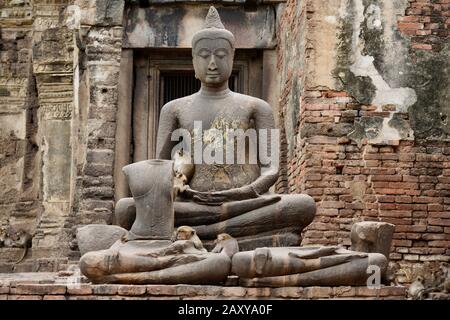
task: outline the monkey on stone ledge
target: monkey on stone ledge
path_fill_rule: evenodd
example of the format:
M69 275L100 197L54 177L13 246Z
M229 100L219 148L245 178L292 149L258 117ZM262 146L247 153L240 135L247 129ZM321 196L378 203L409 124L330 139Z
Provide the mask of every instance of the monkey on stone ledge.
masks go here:
M10 228L0 227L0 247L19 248L23 248L23 252L19 260L13 262L16 264L20 263L26 256L28 252L28 248L31 247L32 236L27 232L23 230L16 231L9 227Z

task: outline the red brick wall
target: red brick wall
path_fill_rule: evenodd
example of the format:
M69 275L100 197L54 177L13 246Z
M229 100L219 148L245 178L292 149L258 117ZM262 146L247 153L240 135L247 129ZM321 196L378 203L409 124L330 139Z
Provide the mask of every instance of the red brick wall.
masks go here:
M302 96L294 107L298 109L293 140L286 131L284 142L293 144L294 152L282 154L282 163L286 164L280 181L286 181L286 190L292 193L305 193L313 196L317 203L318 211L312 224L305 230L303 244L335 244L350 245L350 230L353 223L365 220L383 221L395 224L396 228L390 257L392 261L411 265L428 261L433 264L449 261L450 251L450 143L443 141L390 141L384 145L369 145L366 138L358 147L356 142L348 138L348 126L352 126L363 116L389 117L397 109L391 105L382 106L381 111L374 106L361 105L346 93L327 90L314 90L303 86L302 70L294 70L300 63L290 60L281 41L278 67L280 71L289 70L282 83L280 106L280 118L286 120L290 104L296 102L287 98L295 91ZM429 49L440 49L436 37L442 37L444 28L448 28L448 0L434 1L411 1L405 17L399 17L399 27L401 31L413 36L411 50L424 48L417 44L429 44ZM282 17L280 34L289 34L291 44L302 41L302 34L292 31L292 19L300 20L307 7L302 1L303 11L296 10L296 16L292 18L292 8L298 1L288 1L287 6L289 12ZM397 113L403 120L410 121L408 113ZM292 79L295 75L300 78L295 89ZM286 128L286 122L281 121L282 130ZM306 55L301 57L309 63ZM301 128L308 127L307 133ZM308 26L306 21L305 34Z
M285 32L279 32L278 43L278 68L280 73L281 89L278 109L279 111L278 117L281 131L280 137L281 142L280 155L280 177L276 185L277 192L282 193L288 193L288 160L294 152L291 146L295 143L295 138L298 133L297 118L298 108L295 106L297 101L301 96L305 75L304 71L306 59L305 33L302 31L306 29L307 17L307 10L305 1L288 1L282 15L279 28ZM289 109L289 105L294 106Z
M398 17L398 27L401 32L406 35L411 36L412 44L412 49L417 49L434 50L438 51L442 49L443 43L439 40L449 36L450 32L449 28L450 24L450 0L409 0L409 5L405 12L405 16Z

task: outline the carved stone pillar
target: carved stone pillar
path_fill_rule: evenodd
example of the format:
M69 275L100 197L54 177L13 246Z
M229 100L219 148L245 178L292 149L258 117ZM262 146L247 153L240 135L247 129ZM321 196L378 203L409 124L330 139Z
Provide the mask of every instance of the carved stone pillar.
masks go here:
M3 1L1 5L0 34L0 159L0 226L11 226L34 234L38 218L42 211L39 194L40 184L40 172L39 147L36 140L38 121L36 115L38 107L36 99L36 89L32 71L33 21L33 6L29 1L22 3L15 1ZM17 249L17 255L7 248L0 248L0 264L18 260L20 254ZM7 270L3 265L3 273Z
M34 25L33 70L36 78L39 108L38 115L39 127L37 140L40 147L42 162L42 198L44 210L38 222L37 230L33 239L33 259L67 257L69 249L70 230L67 226L70 212L70 189L72 153L71 140L71 126L73 107L73 36L71 31L64 25L63 10L68 4L35 4L36 15Z
M78 101L80 115L79 120L80 133L79 137L78 156L73 210L77 217L77 224L81 225L94 223L107 224L112 223L114 200L114 163L115 155L119 81L120 65L122 50L122 31L123 1L95 1L79 0L74 3L80 7L80 30L78 34L80 50L80 73Z

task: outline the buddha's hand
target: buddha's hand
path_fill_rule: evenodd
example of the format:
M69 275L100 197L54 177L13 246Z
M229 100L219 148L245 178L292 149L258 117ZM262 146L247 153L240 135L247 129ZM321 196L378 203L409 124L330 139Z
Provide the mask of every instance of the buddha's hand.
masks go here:
M191 189L188 185L184 192L185 195L191 198L196 202L201 204L212 205L220 205L226 202L244 200L258 197L258 194L251 185L248 185L243 187L220 191L204 192L198 191Z

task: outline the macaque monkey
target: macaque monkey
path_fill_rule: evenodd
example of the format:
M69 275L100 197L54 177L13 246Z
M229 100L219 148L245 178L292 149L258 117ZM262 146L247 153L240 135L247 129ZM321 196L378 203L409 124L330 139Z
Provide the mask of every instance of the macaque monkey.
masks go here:
M0 247L6 246L4 244L4 243L7 237L7 232L5 227L0 227Z
M174 179L174 183L173 194L175 199L179 193L181 193L185 190L186 186L193 175L195 167L192 163L190 158L187 153L185 153L180 149L175 152L173 156L174 164L174 172L175 176Z
M410 298L415 300L419 299L422 300L425 292L425 288L423 282L424 280L422 276L418 276L414 282L412 282L408 290L408 295Z
M222 253L228 255L230 258L239 251L239 246L237 240L228 234L226 233L222 233L217 236L217 239L213 242L216 244L212 251L210 252L217 253Z
M5 228L3 226L0 230L0 246L12 248L23 248L23 252L19 260L18 260L13 263L18 264L24 259L28 252L28 248L31 247L32 236L27 232L23 230L15 231L10 228Z
M207 251L203 246L202 242L196 233L196 231L192 228L188 226L179 226L174 232L174 236L173 234L172 241L174 242L178 240L189 240L193 242L195 248L204 252L208 252Z

